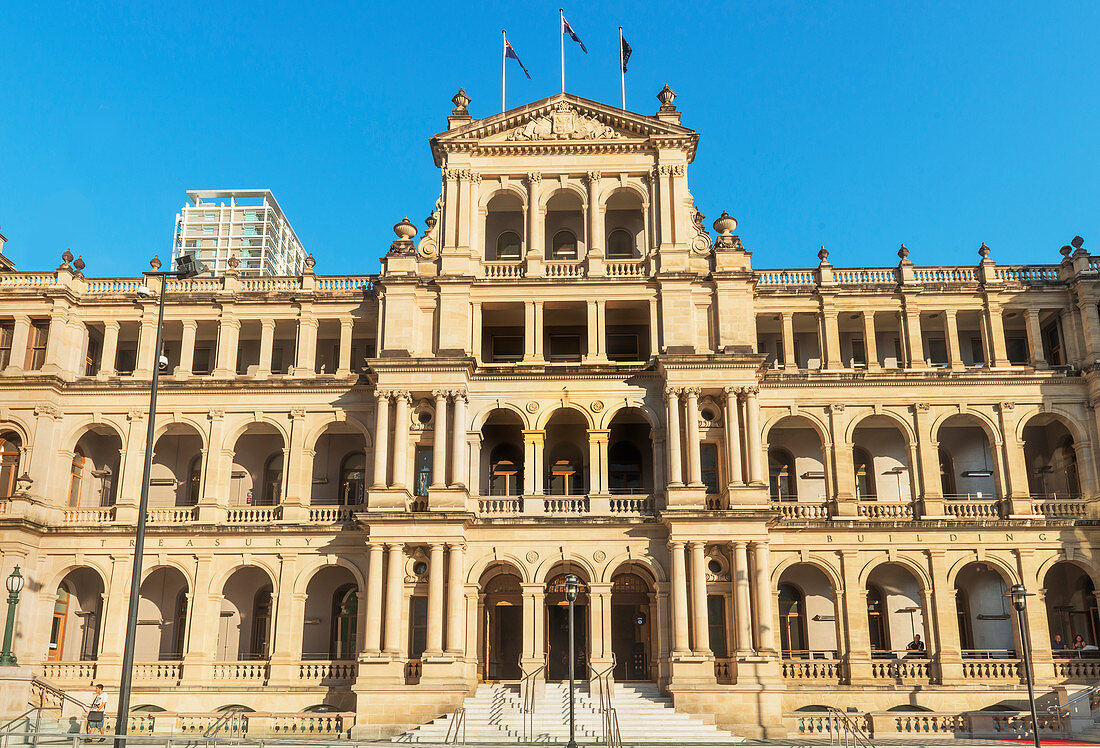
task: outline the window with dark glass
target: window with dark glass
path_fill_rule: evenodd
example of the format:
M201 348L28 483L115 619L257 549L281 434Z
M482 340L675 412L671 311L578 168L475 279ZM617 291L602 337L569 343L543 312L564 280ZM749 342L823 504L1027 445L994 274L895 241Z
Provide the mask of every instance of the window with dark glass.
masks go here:
M0 498L5 498L11 496L15 489L15 481L18 475L21 443L17 435L10 433L0 434Z
M431 447L425 447L419 446L415 448L414 459L415 466L414 491L414 495L424 497L428 495L428 490L433 480L433 451Z
M781 648L784 658L807 656L804 604L803 594L791 584L780 584L778 591Z
M953 461L950 456L944 449L939 449L939 460L941 487L941 491L944 496L952 496L957 494Z
M548 472L548 493L555 495L578 495L584 493L584 484L583 477L580 472L581 466L581 459L574 449L559 447L551 457Z
M270 587L264 587L257 592L254 601L254 614L250 647L246 659L266 659L268 653L272 607L272 591Z
M607 355L610 360L617 361L636 361L641 359L639 341L639 335L631 333L607 333Z
M726 627L726 612L725 597L721 595L707 595L708 621L708 631L709 645L715 657L723 658L728 656L727 632Z
M794 473L794 460L788 451L779 449L770 449L769 454L769 482L771 499L777 501L797 501L797 485Z
M869 585L867 592L867 610L869 629L870 646L872 650L888 650L889 646L887 634L887 626L885 610L885 599L880 588L874 585Z
M283 455L280 451L270 456L266 462L264 468L261 495L259 501L252 502L261 505L277 505L281 499L283 472Z
M355 452L345 457L341 465L340 480L340 503L348 506L364 504L366 484L365 477L365 455L361 452Z
M635 243L634 238L629 232L624 229L616 229L609 234L606 255L607 259L632 259L635 255Z
M80 506L85 457L79 448L74 453L70 469L69 492L69 506L73 507Z
M979 366L983 366L985 363L984 348L983 348L981 337L971 337L970 342L973 364Z
M333 597L333 608L331 617L332 625L329 655L331 659L341 660L354 658L357 627L358 600L356 588L352 585L344 585L336 590Z
M498 236L496 250L496 259L504 261L514 261L521 259L521 247L520 238L517 233L510 231L506 231Z
M187 504L194 506L199 502L201 491L201 455L197 455L190 463L188 472L187 495Z
M1006 338L1006 353L1010 364L1017 365L1025 365L1028 361L1028 350L1026 337L1014 336Z
M609 491L613 494L638 493L642 491L642 460L640 452L633 443L626 441L619 441L612 445L608 450L609 470Z
M173 624L174 629L173 634L173 651L167 654L167 659L181 659L184 653L187 612L187 591L181 590L176 599L175 606Z
M936 366L947 366L949 363L946 340L942 338L932 338L928 340L928 352L931 365Z
M701 481L706 488L706 493L711 494L719 494L719 478L718 455L717 445L713 443L702 443L700 447Z
M1077 458L1072 438L1067 437L1063 442L1059 452L1059 456L1064 474L1065 484L1071 497L1076 497L1080 496L1080 485Z
M548 338L548 348L549 360L562 362L571 361L580 361L582 353L581 338L580 334L550 334Z
M28 354L28 368L32 370L37 370L41 369L45 362L47 347L49 327L48 322L33 322L30 333L31 345Z
M1042 337L1044 346L1044 350L1048 363L1055 366L1059 366L1065 364L1059 331L1057 323L1053 323L1042 330Z
M498 496L519 496L522 491L522 464L520 450L513 445L501 444L492 450L490 457L489 495Z
M14 323L4 323L0 325L0 370L7 367L11 362L11 353L14 334Z
M876 495L876 488L873 462L867 451L857 447L853 452L857 499L873 499Z
M523 357L524 340L522 335L493 335L491 338L491 354L493 362L513 362L518 361Z
M578 257L576 236L570 230L562 230L555 233L552 242L552 259L557 260L574 260Z
M63 586L59 586L56 591L51 624L49 646L47 657L48 661L62 661L64 656L64 637L71 595Z
M428 613L428 598L424 596L412 596L410 600L409 619L410 624L409 641L409 659L419 659L426 648L426 637Z
M100 353L100 341L95 337L89 336L87 347L85 354L84 371L84 376L91 376L97 373Z
M853 367L864 367L867 365L866 352L864 342L862 339L853 339L851 344L852 348L852 363Z

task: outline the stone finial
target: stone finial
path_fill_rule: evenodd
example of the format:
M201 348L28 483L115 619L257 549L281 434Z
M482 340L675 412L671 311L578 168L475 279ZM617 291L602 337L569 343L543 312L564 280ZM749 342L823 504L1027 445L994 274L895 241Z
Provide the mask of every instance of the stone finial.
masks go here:
M657 95L657 97L661 103L660 111L675 111L676 108L673 102L677 95L670 87L666 84Z
M1060 253L1066 258L1068 259L1073 251L1073 247L1069 245L1063 245L1060 249Z
M435 213L432 213L424 219L426 226L426 231L430 232L435 226L438 220Z
M75 268L77 276L83 277L83 270L86 266L85 262L83 261L82 256L78 256L73 263L73 267Z
M305 259L304 264L307 269L311 270L315 267L316 261L313 255L310 252Z
M471 101L470 97L465 92L461 86L459 90L451 100L455 107L452 111L452 115L460 116L468 114L468 105Z
M712 226L717 233L722 236L730 236L736 228L738 222L733 218L724 210L721 215L713 222Z
M74 256L68 248L62 253L62 258L63 262L59 269L70 269L70 264L73 260Z
M829 254L829 251L822 244L817 254L817 256L822 263L827 263Z
M1073 239L1070 244L1076 249L1082 249L1084 240L1081 236L1077 235Z
M991 252L991 248L985 243L983 241L978 251L979 254L982 258L984 260L988 258Z
M28 498L30 494L30 490L34 482L27 472L25 472L15 479L15 490L12 497Z
M406 215L402 221L394 225L393 230L399 240L404 241L410 240L417 235L417 228L409 220Z
M162 267L162 263L159 259L159 255L155 254L153 258L150 260L149 264L153 271L158 271Z
M899 249L897 253L898 257L903 261L907 260L910 251L903 243Z

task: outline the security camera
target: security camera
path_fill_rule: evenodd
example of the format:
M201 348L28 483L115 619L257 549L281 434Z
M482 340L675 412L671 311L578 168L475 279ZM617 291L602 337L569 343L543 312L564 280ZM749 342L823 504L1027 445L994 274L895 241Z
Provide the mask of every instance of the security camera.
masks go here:
M161 372L167 372L169 363L167 356L161 355L159 358L159 368Z
M151 289L144 285L139 285L136 290L137 294L142 297L149 298L155 296L155 295Z

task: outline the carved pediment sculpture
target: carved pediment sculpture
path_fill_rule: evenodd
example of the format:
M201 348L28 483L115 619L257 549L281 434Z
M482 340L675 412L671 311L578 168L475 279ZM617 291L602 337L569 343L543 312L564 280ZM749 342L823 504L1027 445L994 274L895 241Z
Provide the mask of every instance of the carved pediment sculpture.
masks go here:
M508 134L506 138L509 141L573 140L619 139L624 135L595 118L582 114L565 101L559 101L548 114L534 117Z

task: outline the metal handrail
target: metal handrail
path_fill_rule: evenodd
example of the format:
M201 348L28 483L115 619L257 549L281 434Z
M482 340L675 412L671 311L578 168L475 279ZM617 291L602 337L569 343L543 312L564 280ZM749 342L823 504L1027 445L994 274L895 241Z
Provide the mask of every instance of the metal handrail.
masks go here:
M523 717L523 739L526 743L533 739L535 702L534 687L534 678L546 668L545 663L526 673L522 673L522 678L520 686L523 703L522 709Z
M460 706L452 715L444 742L447 744L458 744L460 732L461 734L461 744L466 746L465 706Z
M833 717L837 729L830 729L831 736L830 745L848 748L875 748L869 737L860 725L856 724L847 713L833 707L825 707L825 711Z
M611 665L602 671L598 671L589 663L588 668L591 675L591 679L597 682L600 691L599 706L603 727L605 744L611 748L621 747L621 738L618 725L617 713L612 704L611 681L613 672L617 665L616 658L613 652Z
M231 721L234 718L246 713L244 709L236 708L230 708L203 732L203 737L217 737L219 731L224 724ZM235 726L231 725L229 732L229 737L238 737L244 734L241 728L240 721Z
M1083 699L1089 698L1100 690L1100 684L1088 688L1075 696L1064 704L1048 706L1048 712L1053 715L1068 716L1068 707Z
M32 707L23 713L0 726L0 733L10 732L12 727L32 713L38 712L40 718L41 707Z

